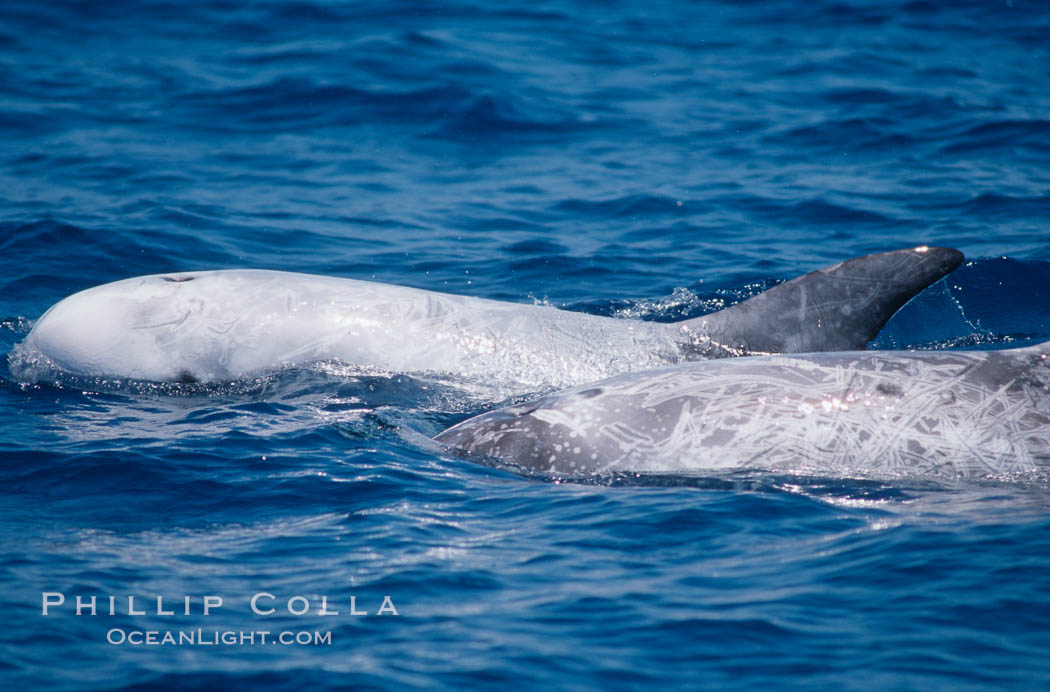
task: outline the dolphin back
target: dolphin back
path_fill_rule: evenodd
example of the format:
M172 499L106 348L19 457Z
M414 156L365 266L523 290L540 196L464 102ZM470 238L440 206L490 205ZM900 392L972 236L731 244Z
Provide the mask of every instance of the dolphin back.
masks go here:
M676 324L698 357L763 353L797 353L863 349L878 333L896 311L925 288L953 271L964 259L963 254L956 249L925 246L864 256L823 268L777 286L746 301L718 312Z
M551 477L572 478L611 474L685 474L737 468L784 470L809 474L855 477L1046 480L1050 474L1050 343L1039 347L1002 351L858 351L700 361L621 375L481 414L449 428L434 438L455 452L480 461L492 460Z

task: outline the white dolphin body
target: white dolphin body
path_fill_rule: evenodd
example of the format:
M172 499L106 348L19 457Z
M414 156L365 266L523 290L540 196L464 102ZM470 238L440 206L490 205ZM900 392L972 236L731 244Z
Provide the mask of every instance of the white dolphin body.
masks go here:
M667 328L564 311L542 306L522 305L349 279L261 270L228 270L138 277L90 289L59 302L41 318L24 342L25 348L42 354L61 370L79 375L115 376L152 381L221 381L246 377L294 365L330 360L392 372L432 371L470 377L512 378L526 388L573 383L571 372L587 377L678 361L677 348Z
M608 318L537 305L517 304L349 279L263 270L226 270L145 276L93 287L62 300L44 314L18 349L13 367L26 377L50 367L77 376L129 378L133 380L203 382L232 380L328 359L389 372L440 373L504 385L503 391L522 393L577 384L621 373L692 360L754 352L808 351L863 347L903 303L961 263L962 254L944 248L919 248L866 256L812 272L723 311L675 324Z
M496 410L467 420L437 435L436 440L468 455L499 459L552 477L575 477L618 473L692 474L715 470L750 468L854 476L940 478L1047 477L1050 461L1050 342L1011 351L859 352L769 356L693 363L624 375L555 393L528 403Z

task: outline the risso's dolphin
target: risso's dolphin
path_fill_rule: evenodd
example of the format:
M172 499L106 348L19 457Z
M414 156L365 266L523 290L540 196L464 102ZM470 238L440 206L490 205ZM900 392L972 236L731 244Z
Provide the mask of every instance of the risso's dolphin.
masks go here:
M51 368L76 375L156 381L211 381L235 379L326 359L396 373L440 373L504 385L503 392L521 393L574 385L620 373L699 359L762 352L802 352L864 347L902 304L961 263L962 254L952 249L924 247L865 256L812 272L719 312L672 324L608 318L537 305L516 304L349 279L260 270L206 271L139 277L95 287L61 300L39 319L12 359L12 370L24 377Z
M614 377L473 417L437 435L436 440L468 455L503 460L547 476L568 477L621 473L690 474L713 470L748 468L853 476L966 478L1016 476L1044 477L1050 464L1050 347L1050 343L1007 351L850 352L756 357L693 363Z

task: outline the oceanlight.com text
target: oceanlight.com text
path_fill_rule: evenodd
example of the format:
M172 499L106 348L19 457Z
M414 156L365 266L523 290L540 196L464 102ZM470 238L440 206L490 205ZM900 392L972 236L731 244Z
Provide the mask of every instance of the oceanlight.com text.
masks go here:
M332 642L332 633L315 631L285 631L275 632L260 630L211 630L199 629L173 630L128 630L120 628L112 628L106 634L106 640L109 644L119 646L249 646L262 645L285 646L330 646Z

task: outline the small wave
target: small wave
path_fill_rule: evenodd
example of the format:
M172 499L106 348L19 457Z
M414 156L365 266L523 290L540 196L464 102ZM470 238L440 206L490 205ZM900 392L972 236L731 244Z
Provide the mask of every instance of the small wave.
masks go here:
M520 278L531 279L541 279L555 273L561 276L577 278L584 277L599 277L612 275L616 273L616 269L596 259L584 258L562 255L545 255L507 263L509 270L517 273Z
M793 149L798 147L826 151L883 154L912 147L916 142L913 136L898 130L897 123L886 118L866 117L844 119L828 119L815 124L807 125L768 135L764 140L768 143Z
M469 88L454 83L411 90L383 90L354 87L338 83L321 83L297 77L283 77L270 82L246 87L180 94L171 105L172 110L183 113L186 127L222 132L269 131L278 126L284 132L374 124L386 127L396 124L416 126L419 134L432 137L468 140L508 136L527 136L539 134L560 134L583 127L592 127L574 114L492 92L478 93Z
M822 95L825 100L835 104L857 105L880 104L878 105L898 104L907 99L908 95L883 88L861 87L840 87L827 90Z
M844 224L884 224L895 223L896 220L877 212L840 205L819 199L805 201L790 205L789 209L791 214L801 221L813 223Z
M245 87L180 94L171 108L184 111L187 126L224 132L249 130L256 131L270 131L278 124L282 131L301 130L309 128L349 126L375 122L387 125L394 123L437 123L460 104L473 97L469 91L457 86L427 88L407 91L361 89L340 84L322 84L302 78L283 77L267 83Z
M1032 119L1030 120L1003 120L980 124L952 137L949 143L942 147L941 151L946 154L963 154L1001 150L1026 150L1045 155L1050 149L1050 120Z
M1050 195L1046 196L1022 197L993 193L982 193L972 199L964 205L964 211L975 216L1004 218L1011 220L1019 218L1050 218Z
M488 93L472 97L457 104L444 116L440 125L432 135L460 140L483 140L487 138L531 138L544 135L557 136L595 127L597 123L585 121L575 114L539 106L527 106L523 103L514 101L507 97Z
M541 239L534 239L518 242L503 248L505 252L515 255L558 255L566 253L569 249L559 243Z
M891 225L899 225L902 221L879 212L840 204L821 198L816 198L798 201L780 200L754 195L737 194L719 198L720 206L741 210L764 220L776 221L781 223L794 222L804 225L870 225L874 226Z
M602 218L626 218L638 216L649 217L672 214L681 214L685 212L683 201L661 196L640 194L634 194L606 200L573 199L561 200L553 205L553 210L584 216ZM691 206L689 212L696 212Z

